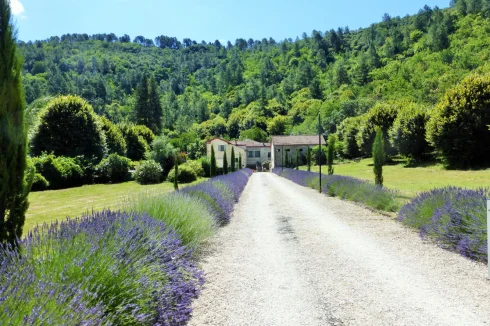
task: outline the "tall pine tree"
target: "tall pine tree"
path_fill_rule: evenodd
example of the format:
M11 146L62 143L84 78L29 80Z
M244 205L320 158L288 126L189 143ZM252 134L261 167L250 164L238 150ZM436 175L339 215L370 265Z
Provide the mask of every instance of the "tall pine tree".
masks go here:
M26 211L28 207L28 194L30 190L33 178L33 169L25 178L26 162L26 147L27 141L24 110L25 104L21 80L22 64L16 48L16 41L11 19L11 10L8 0L0 0L0 131L0 240L0 244L9 243L15 245L22 234Z
M137 92L137 98L135 108L136 123L139 125L144 125L153 131L153 133L157 135L161 132L163 112L160 100L160 96L158 90L158 85L154 79L145 77L142 81Z

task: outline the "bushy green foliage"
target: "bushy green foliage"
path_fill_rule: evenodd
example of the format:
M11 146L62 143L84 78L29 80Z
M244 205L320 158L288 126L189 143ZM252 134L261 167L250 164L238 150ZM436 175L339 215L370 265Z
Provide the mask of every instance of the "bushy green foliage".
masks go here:
M32 187L31 191L42 191L48 189L50 185L48 181L40 173L36 173L34 176Z
M37 173L41 174L49 183L49 189L63 189L83 185L85 182L84 170L77 162L76 158L64 157L57 157L52 154L43 153L41 156L32 158L32 162L36 169Z
M211 164L211 160L208 156L200 158L198 162L200 162L202 170L203 170L203 177L210 177Z
M383 166L386 159L386 155L384 149L384 137L382 128L377 128L374 142L373 147L373 152L372 154L374 162L374 166L373 169L375 177L375 184L378 186L383 186Z
M312 155L311 153L314 165L320 165L318 164L325 165L327 162L327 148L324 146L318 147L320 146L316 146L311 149ZM320 156L319 154L320 152Z
M369 27L354 31L344 28L323 32L314 31L295 41L251 40L239 39L225 46L220 44L200 44L187 40L183 44L174 38L171 48L139 39L132 43L124 36L120 39L110 34L69 34L34 43L18 43L26 57L24 68L24 81L28 102L50 95L77 93L90 102L98 113L117 123L134 121L133 110L138 97L134 90L148 75L153 77L161 94L164 128L176 134L174 146L194 159L204 155L204 142L212 137L266 139L268 133L309 134L317 131L315 117L321 114L323 131L328 134L337 132L343 119L364 115L375 103L405 100L429 107L439 102L444 93L472 72L487 73L490 69L487 63L490 52L488 5L474 5L482 1L460 0L457 7L444 9L425 7L416 15L401 17L390 17ZM361 157L352 141L350 128L345 138L338 134L347 158ZM369 127L362 142L362 155L370 157L374 131ZM388 129L383 128L387 155L394 155L390 146ZM471 3L471 10L461 9L459 3Z
M86 101L79 97L70 95L68 96L61 96L56 98L50 102L40 118L40 122L36 133L31 142L31 153L37 156L44 152L52 153L57 156L65 156L70 157L83 156L89 159L94 157L100 159L107 153L106 142L106 138L102 129L102 126L92 108Z
M127 156L127 146L123 134L119 128L108 119L105 117L98 117L102 125L102 129L105 135L109 155L110 154L117 154L123 156Z
M195 171L194 170L189 164L185 163L185 164L180 165L177 171L178 175L177 178L178 182L183 183L189 183L197 180L197 176ZM175 176L176 170L172 170L168 175L168 181L173 182L175 182Z
M359 129L363 121L364 117L360 116L361 117L349 118L342 121L338 128L337 133L338 138L339 142L343 144L343 149L340 154L344 157L351 159L361 157L361 152L358 145L356 140L356 136L359 132Z
M431 112L431 117L427 126L427 138L448 165L454 167L467 167L488 165L490 161L490 133L487 126L490 122L490 75L481 76L473 75L465 79L462 83L450 90Z
M34 170L26 171L26 158L27 132L25 128L25 102L23 94L21 75L21 69L22 63L17 51L14 27L11 25L12 19L9 1L0 0L0 244L8 243L13 244L21 237L25 220L25 214L29 205L27 199L34 177Z
M97 167L97 182L106 182L117 183L127 181L131 178L129 171L131 166L131 160L125 157L121 156L117 154L111 154L100 162Z
M152 184L161 183L163 175L163 170L159 164L153 160L148 160L142 162L137 168L135 175L135 180L140 184L146 185L147 184Z
M127 157L134 161L139 161L144 159L146 153L149 151L150 147L148 143L145 138L141 136L139 132L135 126L127 125L120 125L119 127L123 134L125 141L127 145Z
M391 145L396 149L398 153L407 157L412 161L420 161L427 157L429 150L429 146L426 137L426 125L429 118L426 108L418 106L417 104L411 102L405 104L398 113L397 117L394 122L392 127L389 132Z
M183 165L183 166L187 166L191 168L195 173L197 177L204 177L205 175L205 171L202 165L202 161L192 160L187 160Z
M32 139L38 127L40 117L42 113L46 108L48 104L52 101L52 97L46 96L48 97L42 97L37 99L31 103L29 105L26 109L26 122L28 130L28 140Z
M150 159L155 161L159 163L163 169L164 177L168 174L174 165L175 157L177 153L176 149L172 145L169 139L165 136L160 136L155 138L151 145L151 150L145 154L146 159Z
M134 129L139 136L143 137L143 138L147 143L148 144L152 144L155 138L155 135L152 130L144 125L137 125L133 127L135 128Z
M356 140L360 150L364 155L369 156L372 154L372 148L376 133L377 128L379 128L383 131L384 139L385 153L390 156L396 154L396 150L390 145L388 137L388 132L395 120L398 112L403 105L403 102L398 102L392 101L390 102L379 102L372 108L366 114L362 122L359 126L359 130L356 136Z

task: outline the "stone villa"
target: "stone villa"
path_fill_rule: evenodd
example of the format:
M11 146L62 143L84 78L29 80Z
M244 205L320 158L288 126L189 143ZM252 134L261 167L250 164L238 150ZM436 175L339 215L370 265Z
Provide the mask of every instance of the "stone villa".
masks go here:
M223 167L223 161L225 151L230 162L232 149L234 147L236 164L241 153L242 158L242 167L247 167L255 169L257 165L267 161L271 161L271 168L282 166L285 159L285 155L289 154L293 161L296 159L296 152L298 152L304 163L308 147L313 147L319 145L319 139L318 135L304 135L302 136L271 136L271 143L263 143L250 140L235 140L229 141L219 138L215 138L207 143L207 155L211 156L211 146L213 146L215 151L216 161L218 167ZM320 139L322 145L326 144L322 136Z

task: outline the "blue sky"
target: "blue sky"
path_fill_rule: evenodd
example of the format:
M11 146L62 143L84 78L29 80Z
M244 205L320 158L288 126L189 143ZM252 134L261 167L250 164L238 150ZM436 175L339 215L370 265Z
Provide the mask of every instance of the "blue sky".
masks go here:
M245 1L221 0L137 0L11 0L12 9L15 14L19 33L19 39L23 41L45 39L51 36L69 33L114 33L119 36L127 33L133 38L139 34L152 39L159 35L174 36L181 40L186 37L199 41L229 40L233 41L238 38L247 38L259 39L272 37L277 40L299 36L304 32L310 34L313 29L324 31L341 26L348 26L352 29L368 26L372 23L380 21L384 13L388 13L392 16L402 16L415 13L426 4L432 7L437 6L443 8L449 6L449 0L352 0L348 1L314 0L249 0Z

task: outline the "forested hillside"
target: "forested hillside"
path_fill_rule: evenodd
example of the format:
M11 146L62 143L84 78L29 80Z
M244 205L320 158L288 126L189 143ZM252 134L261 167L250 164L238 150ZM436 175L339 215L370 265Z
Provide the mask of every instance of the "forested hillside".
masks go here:
M423 7L416 16L390 17L387 13L379 23L354 31L346 27L335 30L304 32L301 38L281 40L268 39L256 40L237 39L234 43L222 44L218 41L208 43L162 36L151 39L139 35L133 41L126 35L119 37L113 34L69 34L42 41L19 43L24 56L24 83L27 102L31 104L38 99L59 94L76 94L87 100L99 115L103 115L116 123L136 121L134 111L137 89L144 77L151 77L156 81L161 99L164 133L179 140L182 149L199 151L203 140L213 136L233 138L245 137L261 140L273 134L294 134L316 132L316 117L320 111L325 134L334 133L345 118L358 116L367 112L379 102L386 101L414 102L419 107L433 107L445 93L472 72L484 73L489 71L490 41L490 0L456 0L446 9Z

